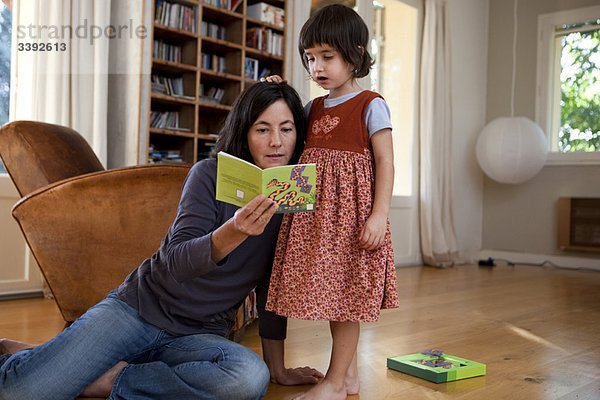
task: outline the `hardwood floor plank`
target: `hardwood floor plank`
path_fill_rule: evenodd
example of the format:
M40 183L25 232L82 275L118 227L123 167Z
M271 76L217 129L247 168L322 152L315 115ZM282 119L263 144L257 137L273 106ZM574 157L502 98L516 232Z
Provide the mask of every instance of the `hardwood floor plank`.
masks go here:
M600 272L522 266L486 268L474 266L458 266L447 269L413 267L397 269L401 307L393 310L384 310L379 323L362 325L358 358L361 383L361 394L348 399L379 400L393 399L528 400L598 400L600 396ZM448 353L485 363L487 367L487 376L437 384L385 368L387 357L417 352L432 347L439 348ZM0 335L37 343L47 340L63 328L63 321L54 303L47 299L0 301ZM286 363L288 367L310 365L325 372L329 361L331 341L328 322L290 320L286 345ZM271 384L266 400L291 399L309 387L286 387ZM260 353L260 341L255 323L247 329L243 344Z

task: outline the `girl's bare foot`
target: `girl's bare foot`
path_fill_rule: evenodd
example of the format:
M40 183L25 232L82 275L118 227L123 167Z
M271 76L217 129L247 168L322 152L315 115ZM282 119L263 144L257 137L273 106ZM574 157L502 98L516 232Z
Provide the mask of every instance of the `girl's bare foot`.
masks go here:
M346 391L348 395L356 395L359 393L360 387L358 371L357 360L357 354L355 351L352 361L347 369L344 381L346 387Z
M307 392L304 393L299 396L294 398L293 400L345 400L347 397L346 389L345 386L336 387L326 379L319 383Z
M128 363L124 361L120 361L102 375L95 381L90 385L86 387L80 396L85 397L103 397L105 398L109 396L112 390L112 387L117 376L128 364Z
M358 375L358 371L356 367L351 365L348 370L345 377L345 383L346 391L347 395L358 395L360 388L360 384Z
M5 338L1 338L0 341L0 355L7 354L13 354L19 351L35 347L35 345L22 342Z

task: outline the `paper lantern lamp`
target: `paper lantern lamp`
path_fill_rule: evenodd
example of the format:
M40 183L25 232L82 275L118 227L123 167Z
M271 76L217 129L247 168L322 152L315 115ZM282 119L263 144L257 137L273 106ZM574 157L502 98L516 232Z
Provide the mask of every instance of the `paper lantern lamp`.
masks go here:
M476 148L476 156L480 166L487 176L498 182L515 184L524 182L530 179L538 173L544 165L547 157L547 141L541 127L526 117L502 117L494 120L484 127L477 141Z

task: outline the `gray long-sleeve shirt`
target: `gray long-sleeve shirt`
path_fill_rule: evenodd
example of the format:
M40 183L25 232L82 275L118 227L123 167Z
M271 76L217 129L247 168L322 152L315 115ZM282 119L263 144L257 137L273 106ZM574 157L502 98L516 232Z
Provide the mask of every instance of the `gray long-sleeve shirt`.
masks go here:
M264 310L275 246L282 215L275 215L260 236L249 237L223 260L216 265L211 258L211 233L233 216L238 207L215 200L216 174L216 159L201 160L192 167L185 181L176 217L158 251L134 270L118 288L118 297L135 308L143 319L175 335L202 333L212 333L226 336L235 317L236 311L250 291L256 287L259 316L259 331L261 336L270 339L285 339L286 319Z

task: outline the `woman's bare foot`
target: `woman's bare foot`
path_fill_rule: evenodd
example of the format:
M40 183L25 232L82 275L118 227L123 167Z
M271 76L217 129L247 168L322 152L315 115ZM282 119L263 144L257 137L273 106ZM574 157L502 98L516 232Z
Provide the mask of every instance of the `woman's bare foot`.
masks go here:
M112 390L112 387L117 376L128 364L128 363L124 361L120 361L102 375L95 381L90 385L85 388L80 395L82 397L103 397L105 398L109 396Z
M35 347L35 345L22 342L5 338L1 338L0 341L0 355L7 354L13 354L19 351Z
M293 399L294 400L345 400L347 397L346 389L345 386L337 387L325 379L321 382L308 391Z

